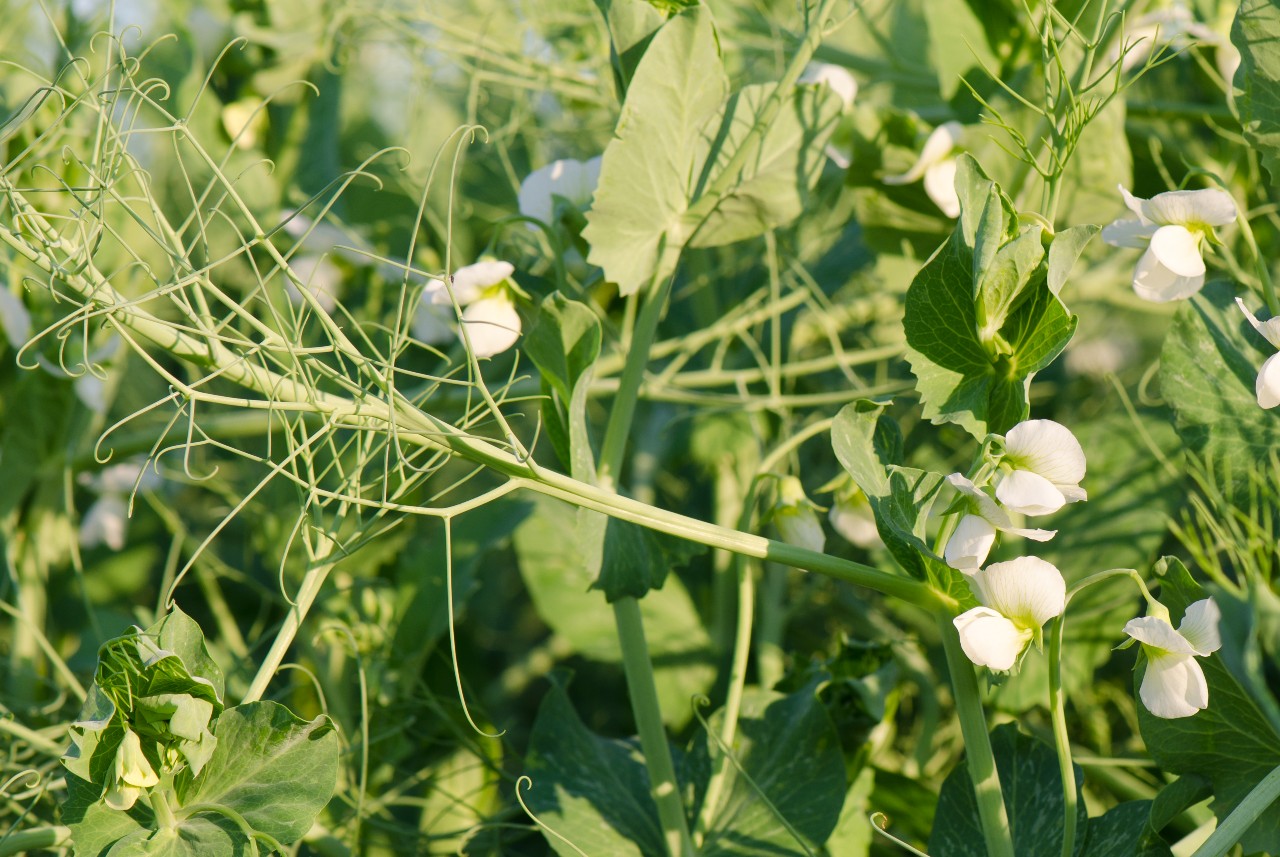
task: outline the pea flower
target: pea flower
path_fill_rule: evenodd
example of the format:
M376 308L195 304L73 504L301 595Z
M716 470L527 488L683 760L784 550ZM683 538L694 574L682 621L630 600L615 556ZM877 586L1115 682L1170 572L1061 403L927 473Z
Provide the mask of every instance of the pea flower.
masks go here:
M82 547L90 548L103 544L115 552L124 548L130 509L130 493L136 490L149 490L158 486L159 478L141 461L128 461L109 466L95 476L82 474L79 481L99 494L99 498L85 511L79 530L79 541Z
M561 198L580 211L589 206L599 179L602 157L598 156L584 162L572 159L557 160L529 174L521 184L518 194L518 207L521 215L551 225L556 219L556 197ZM528 228L536 229L535 224L529 223Z
M996 563L971 575L968 580L982 606L972 608L953 620L966 656L975 664L994 670L1008 670L1014 665L1029 641L1035 639L1040 644L1043 623L1062 614L1065 608L1066 586L1060 571L1050 563L1035 557L1021 557L1010 561Z
M1113 246L1147 248L1135 270L1132 284L1139 297L1154 302L1166 302L1193 296L1203 287L1206 268L1201 250L1202 240L1212 236L1212 228L1232 223L1237 215L1235 203L1230 194L1218 189L1164 192L1146 200L1134 197L1126 188L1120 187L1126 205L1135 216L1116 220L1103 229L1102 239Z
M466 266L455 272L452 278L452 294L441 280L432 281L424 291L413 324L414 336L424 343L442 342L441 332L446 330L445 319L453 302L462 307L461 322L476 357L491 357L513 346L521 334L521 321L515 306L511 278L515 267L508 262L488 260Z
M814 504L808 499L799 480L791 475L780 480L778 490L779 494L777 502L773 508L773 522L784 542L821 553L825 546L825 535L816 513Z
M883 545L869 500L862 490L856 487L852 490L838 493L828 515L828 519L835 530L844 538L853 545L867 549L879 547Z
M1255 391L1259 406L1265 409L1270 409L1280 405L1280 359L1280 351L1265 360L1256 378ZM1236 297L1237 304L1255 330L1267 340L1273 347L1280 349L1280 317L1261 322L1247 309L1242 299Z
M1147 667L1139 692L1142 702L1153 715L1167 719L1191 716L1208 706L1208 687L1203 671L1195 658L1208 656L1222 646L1219 632L1220 610L1212 598L1206 598L1189 605L1177 630L1172 627L1167 612L1161 606L1158 612L1130 620L1124 627L1124 632L1140 643L1147 660Z
M950 121L936 128L928 138L916 162L907 172L897 175L883 177L883 183L891 185L900 185L912 183L923 178L925 191L930 198L947 217L954 218L960 215L960 201L954 186L957 167L954 152L960 141L964 127L958 122Z
M1008 509L1030 516L1050 514L1066 504L1086 499L1086 493L1078 484L1085 475L1086 463L1084 453L1077 439L1065 426L1051 420L1026 420L1014 426L1005 437L1005 454L1001 464L1006 468L996 487L996 498Z
M944 549L944 558L949 566L970 574L984 563L993 545L998 531L1011 533L1038 541L1047 541L1055 535L1057 531L1018 528L1014 527L1008 513L970 480L960 474L950 474L946 480L967 499L968 512L962 517Z
M0 287L0 328L4 333L11 346L16 350L24 346L30 337L31 325L29 313L20 298L11 293L7 288Z
M142 750L139 736L127 726L113 762L113 777L103 797L106 804L113 809L122 810L131 809L143 790L159 784L159 778Z
M846 111L851 109L858 91L858 85L856 80L848 70L842 66L827 63L813 62L806 67L798 82L806 84L826 85L840 98Z

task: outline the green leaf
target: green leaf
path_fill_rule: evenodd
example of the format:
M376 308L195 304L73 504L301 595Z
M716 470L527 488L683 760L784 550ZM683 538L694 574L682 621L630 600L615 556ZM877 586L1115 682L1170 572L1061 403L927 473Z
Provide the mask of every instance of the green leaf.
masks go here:
M1000 67L989 46L984 28L980 20L963 0L924 0L924 12L929 31L929 55L932 68L936 69L939 91L945 100L950 100L962 84L962 78L985 74L983 67L993 73Z
M525 771L532 781L524 797L532 812L545 824L586 854L622 857L663 857L667 854L655 804L649 793L649 779L637 741L608 740L592 733L583 725L563 688L557 682L542 701L530 736ZM547 836L548 842L558 854L577 857L579 851L564 844L555 836Z
M1242 0L1231 31L1231 40L1241 53L1241 65L1235 76L1236 100L1242 125L1249 142L1261 153L1263 164L1271 175L1273 186L1280 178L1280 49L1280 5L1274 0Z
M1153 758L1164 770L1181 775L1197 775L1212 782L1214 798L1212 808L1221 822L1273 768L1280 767L1280 736L1246 689L1232 675L1220 654L1196 659L1204 673L1209 691L1209 707L1190 717L1171 719L1156 718L1139 703L1138 716L1141 734ZM1206 596L1177 558L1164 558L1155 570L1162 576L1161 602L1169 608L1175 628L1188 604ZM1280 803L1263 812L1240 840L1246 854L1260 852L1280 853ZM1145 671L1145 661L1135 671L1135 694L1140 687Z
M1081 857L1135 857L1142 843L1145 824L1150 816L1152 800L1134 800L1116 805L1101 816L1089 819Z
M190 676L203 679L211 685L220 701L224 692L225 680L221 669L208 653L202 630L196 622L175 606L169 613L145 632L155 639L160 649L174 653Z
M1192 775L1180 777L1167 785L1158 792L1152 802L1142 839L1142 846L1137 853L1142 857L1169 857L1169 846L1159 834L1173 819L1192 806L1210 797L1212 793L1209 781L1202 777Z
M1059 231L1053 238L1048 252L1047 283L1050 292L1055 296L1059 295L1077 261L1090 241L1101 229L1095 225L1082 225Z
M249 852L248 840L233 820L224 815L195 816L184 820L174 828L139 830L129 833L114 844L105 857L241 857Z
M589 378L601 348L601 330L599 320L586 305L555 293L542 300L536 320L524 338L524 351L538 367L544 383L554 391L555 397L543 404L543 412L549 423L561 430L567 443L567 459L573 478L590 482L595 480L594 457L589 438L586 408Z
M1074 333L1076 319L1049 290L1035 226L1013 238L1013 206L968 155L960 156L956 181L962 208L961 218L949 241L941 246L912 282L907 292L904 319L908 356L926 416L936 423L956 422L980 440L990 433L1002 433L1027 416L1027 390L1032 376L1054 360ZM991 249L998 239L1003 242L996 252Z
M68 795L61 805L61 821L70 828L76 855L99 855L104 853L116 842L139 831L148 832L154 829L154 816L145 801L139 801L126 813L107 807L101 800L102 788L73 774L67 778Z
M700 852L701 857L761 857L808 852L826 842L838 822L846 791L845 769L838 736L812 685L788 696L752 687L744 695L737 733L731 750L736 763L726 767L727 779ZM690 768L702 772L720 751L703 733L691 753ZM705 794L705 779L697 778L693 815L698 817ZM710 730L719 731L722 721L722 710L709 719Z
M710 12L699 5L670 18L655 35L638 66L627 93L613 140L605 150L599 182L583 236L590 245L589 261L602 268L607 279L616 283L624 296L636 292L655 279L670 275L686 238L681 217L688 208L696 176L691 169L703 144L699 131L724 102L728 84L719 55L717 40Z
M1021 857L1061 857L1065 806L1056 752L1043 742L1021 733L1015 724L1004 724L991 731L991 744L1010 822L1014 853ZM965 762L961 762L946 779L941 790L928 850L933 857L986 857L985 841L982 831L974 788ZM1080 855L1087 835L1087 819L1083 800L1077 795L1077 838L1073 854ZM1078 793L1083 779L1082 770L1074 765Z
M840 119L842 103L828 86L800 86L794 90L789 101L756 142L735 184L718 202L689 240L689 247L715 247L750 238L791 222L805 210L809 191L814 187L826 161L824 147ZM720 173L759 119L774 84L749 85L730 97L716 118L708 123L701 134L706 148L697 161L702 164L703 184Z
M663 15L649 3L644 0L595 0L595 4L603 16L609 32L611 60L619 101L624 100L629 86L640 60L653 37L665 21Z
M216 723L217 748L202 774L185 787L179 783L179 797L184 808L199 805L228 808L240 814L254 830L264 833L287 845L301 838L330 799L337 783L339 742L329 717L322 715L305 722L279 703L260 701L241 705L224 711Z
M1266 462L1272 451L1280 445L1280 413L1262 409L1257 402L1255 390L1256 376L1263 362L1276 351L1255 332L1234 303L1231 287L1225 283L1209 283L1198 295L1180 306L1161 353L1160 390L1176 414L1178 431L1189 448L1211 460L1230 459L1239 466Z

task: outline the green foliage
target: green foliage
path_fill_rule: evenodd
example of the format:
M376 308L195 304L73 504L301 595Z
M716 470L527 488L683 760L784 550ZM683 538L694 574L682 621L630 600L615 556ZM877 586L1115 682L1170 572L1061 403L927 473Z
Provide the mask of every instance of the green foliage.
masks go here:
M1242 63L1234 81L1240 92L1237 101L1240 112L1240 121L1251 144L1261 152L1263 164L1271 175L1273 185L1280 180L1280 49L1280 6L1273 0L1242 0L1231 29L1231 40L1240 52Z

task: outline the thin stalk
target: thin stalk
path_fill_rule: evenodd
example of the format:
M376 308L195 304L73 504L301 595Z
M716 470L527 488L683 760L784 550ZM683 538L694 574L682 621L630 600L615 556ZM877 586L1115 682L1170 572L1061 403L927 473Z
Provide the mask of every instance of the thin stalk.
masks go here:
M1049 650L1049 687L1051 714L1064 798L1063 838L1062 857L1071 857L1075 846L1077 813L1077 792L1074 768L1065 715L1065 696L1062 685L1061 664L1061 654L1065 620L1065 614L1055 619L1051 630Z
M1280 766L1265 776L1236 807L1200 847L1194 852L1193 857L1222 857L1234 846L1259 816L1280 798Z
M613 604L629 694L650 779L651 794L656 803L668 853L674 857L693 857L696 853L690 833L663 723L639 605L635 598L623 597Z
M281 665L301 626L330 572L336 563L330 560L323 559L312 564L305 574L294 600L269 650L241 702L252 702L261 699L267 687Z
M988 857L1014 857L1008 817L988 733L986 720L974 667L964 654L957 633L949 615L941 614L938 619L964 742L968 769L974 787Z

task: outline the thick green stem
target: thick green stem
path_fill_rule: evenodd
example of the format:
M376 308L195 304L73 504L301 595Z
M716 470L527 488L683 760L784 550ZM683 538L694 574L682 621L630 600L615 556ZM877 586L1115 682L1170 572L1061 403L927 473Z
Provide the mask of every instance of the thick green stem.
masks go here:
M1216 829L1212 835L1195 851L1193 857L1222 857L1234 846L1259 816L1280 798L1280 767L1277 767L1261 780Z
M988 857L1014 857L1008 818L989 738L985 714L973 665L963 653L958 634L949 615L943 614L938 619L965 746L967 765L974 788Z
M1061 654L1065 620L1065 614L1054 621L1051 631L1049 651L1049 683L1050 703L1054 737L1059 763L1064 799L1063 838L1062 857L1071 857L1075 846L1077 813L1077 791L1074 768L1065 716L1065 696L1062 685L1061 664Z
M662 719L638 601L630 597L623 597L613 604L629 694L650 778L651 794L657 805L659 817L668 851L672 857L693 857L696 853L691 837Z
M37 850L59 848L70 842L71 831L68 827L58 826L51 826L13 832L5 836L0 842L0 857L6 857Z

